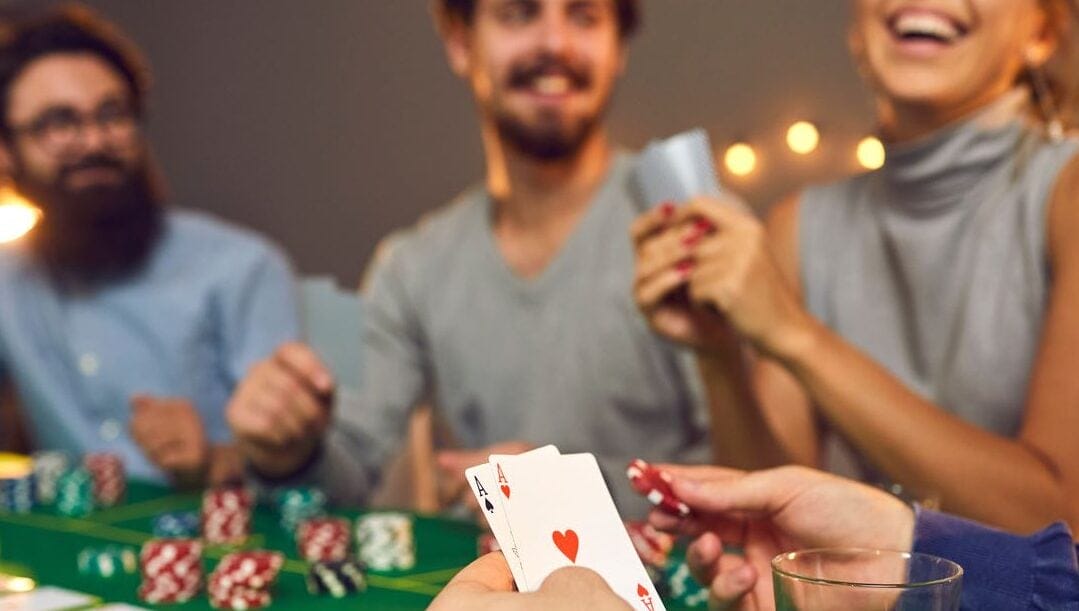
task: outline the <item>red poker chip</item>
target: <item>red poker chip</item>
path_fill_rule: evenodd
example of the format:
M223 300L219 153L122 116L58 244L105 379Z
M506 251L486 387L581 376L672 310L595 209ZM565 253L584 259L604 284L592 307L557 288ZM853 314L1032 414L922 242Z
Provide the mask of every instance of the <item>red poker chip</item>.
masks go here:
M212 607L216 609L231 609L236 610L253 609L257 609L269 606L272 602L272 597L268 591L260 590L252 590L245 592L234 593L224 596L218 596L210 595L209 600Z
M690 513L690 508L674 494L672 487L667 475L641 459L634 459L627 467L626 474L635 490L650 501L652 505L669 514L681 517L687 517Z
M662 568L667 565L670 553L674 546L675 539L672 535L659 531L646 522L626 522L625 526L635 549L643 562L648 565Z
M280 553L261 550L256 551L236 552L223 558L211 575L211 579L217 587L230 588L234 587L258 589L269 587L275 580L284 562L284 557Z

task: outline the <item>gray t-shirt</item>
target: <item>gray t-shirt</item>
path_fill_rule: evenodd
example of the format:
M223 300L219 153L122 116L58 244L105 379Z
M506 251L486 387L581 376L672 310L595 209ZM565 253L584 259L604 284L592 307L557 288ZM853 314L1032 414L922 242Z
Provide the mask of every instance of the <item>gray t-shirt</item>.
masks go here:
M631 186L632 157L620 155L573 234L540 277L525 280L513 273L499 253L491 228L492 202L484 189L473 189L389 243L371 272L367 300L363 389L357 401L339 405L335 425L312 474L337 499L362 503L386 457L399 445L411 408L428 397L460 447L480 448L506 439L558 445L563 453L595 452L618 502L628 514L643 514L645 505L633 495L621 473L633 456L659 461L699 462L707 460L707 413L693 356L652 333L632 299L634 256L627 229L642 209Z

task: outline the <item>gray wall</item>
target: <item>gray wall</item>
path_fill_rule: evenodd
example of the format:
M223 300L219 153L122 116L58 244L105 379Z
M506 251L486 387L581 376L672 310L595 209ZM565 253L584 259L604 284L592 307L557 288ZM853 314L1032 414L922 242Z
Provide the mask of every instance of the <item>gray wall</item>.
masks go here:
M286 247L303 273L331 273L354 285L379 238L439 205L482 174L482 155L468 91L449 74L423 0L93 0L88 3L113 19L147 52L157 76L149 131L178 204L206 209L263 231ZM845 54L846 2L842 0L645 0L645 28L632 50L629 73L622 84L613 113L613 130L619 142L636 148L650 139L701 124L708 128L718 149L738 137L758 145L763 157L757 175L742 181L723 175L725 181L760 207L807 181L854 171L853 146L871 127L870 105ZM796 159L784 146L785 126L799 117L817 121L824 135L823 148L810 159Z

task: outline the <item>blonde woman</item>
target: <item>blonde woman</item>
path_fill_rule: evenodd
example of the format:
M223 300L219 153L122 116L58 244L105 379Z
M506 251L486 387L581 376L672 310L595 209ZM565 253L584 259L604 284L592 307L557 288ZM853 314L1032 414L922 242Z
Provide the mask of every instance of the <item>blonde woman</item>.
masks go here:
M1066 135L1067 107L1079 71L1068 64L1077 9L1069 0L852 0L851 48L877 99L879 127L889 153L883 169L834 184L813 187L773 208L765 224L718 201L702 200L645 214L632 229L637 249L636 298L656 331L696 348L713 405L713 440L720 463L750 469L790 462L823 466L868 480L899 484L916 496L936 498L945 510L1015 531L1029 532L1059 518L1079 527L1079 153L1079 141Z

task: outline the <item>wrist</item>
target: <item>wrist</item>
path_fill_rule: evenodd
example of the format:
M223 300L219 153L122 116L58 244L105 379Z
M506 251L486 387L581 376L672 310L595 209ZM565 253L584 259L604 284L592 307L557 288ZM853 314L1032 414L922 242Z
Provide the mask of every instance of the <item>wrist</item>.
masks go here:
M772 340L762 347L763 351L788 367L797 368L800 364L812 361L827 337L827 329L818 321L807 313L802 312L796 321L777 332Z

